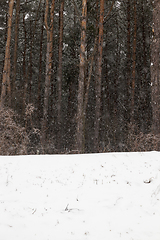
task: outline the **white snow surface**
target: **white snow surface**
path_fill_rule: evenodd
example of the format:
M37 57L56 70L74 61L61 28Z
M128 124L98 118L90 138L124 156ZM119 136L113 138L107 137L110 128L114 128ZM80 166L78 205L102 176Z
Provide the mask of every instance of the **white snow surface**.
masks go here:
M0 157L0 240L121 240L160 240L160 152L149 152L147 153L114 153L75 155L47 155Z

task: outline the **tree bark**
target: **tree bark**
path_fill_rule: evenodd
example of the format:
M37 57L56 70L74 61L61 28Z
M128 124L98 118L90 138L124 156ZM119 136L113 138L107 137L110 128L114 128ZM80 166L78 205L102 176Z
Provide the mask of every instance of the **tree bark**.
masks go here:
M27 80L26 65L26 59L27 43L27 34L26 29L25 18L25 14L23 14L23 22L24 38L24 42L23 57L23 88L24 86L23 93L23 114L25 114L26 102L27 88L28 84Z
M15 87L16 78L17 70L17 58L18 42L19 28L19 24L20 8L20 0L16 0L16 13L15 28L15 36L14 41L15 39L14 50L13 65L13 72L12 87L12 97L13 95L12 101L13 101L12 105L14 105L15 97L15 93L16 95L15 90L16 90Z
M45 25L47 33L47 43L46 62L46 74L45 81L44 100L43 112L42 129L42 142L45 149L46 134L47 128L48 111L49 101L50 84L52 72L52 57L53 39L53 30L54 12L54 8L55 0L52 0L52 3L50 11L50 17L49 26L48 23L48 16L49 6L49 2L50 1L46 0L45 20Z
M96 31L95 35L94 46L92 54L90 58L90 67L89 67L87 79L86 84L85 94L84 101L84 115L86 119L86 117L87 107L89 95L89 90L91 79L93 69L93 65L95 56L97 50L98 34L98 28L99 18L98 20L99 14L98 8L99 4L99 0L96 0Z
M151 47L151 78L152 102L152 116L153 114L152 123L152 130L154 134L160 134L160 60L159 62L160 56L159 58L160 54L160 4L159 0L155 0L153 4L153 27L152 29L153 33L153 37Z
M8 24L7 39L5 53L5 57L3 73L2 80L1 97L1 107L5 106L4 105L7 89L7 85L8 87L8 91L9 97L10 99L10 50L11 34L12 20L13 12L14 0L10 0L9 4L8 17Z
M83 153L84 149L84 114L83 110L84 106L84 89L85 75L86 57L86 30L87 12L87 0L82 0L82 12L81 31L81 37L80 56L79 75L78 95L78 99L77 118L77 140L77 149L79 153Z
M28 101L29 103L33 103L34 102L33 93L32 94L33 86L32 88L33 84L33 56L34 44L36 28L38 19L38 15L39 13L42 0L40 0L39 3L38 7L36 11L36 16L34 24L34 26L33 28L32 21L31 19L30 22L30 50L29 59L28 76L29 76L28 87L29 98Z
M38 82L38 92L37 103L38 113L37 111L38 117L37 115L38 120L40 120L42 116L42 101L41 103L42 99L41 95L42 83L42 58L43 42L44 26L43 27L44 23L44 16L45 12L43 9L43 13L42 22L41 29L40 44L39 62L39 67ZM43 7L44 10L45 5L45 1ZM39 123L40 125L40 122Z
M32 30L32 23L30 19L30 35L29 33L30 37L30 48L29 59L28 74L29 77L28 81L29 79L28 84L28 93L29 97L28 102L31 103L32 101L32 84L33 84L32 82L33 74L32 70L33 66L33 40L34 36Z
M61 110L62 92L62 59L63 41L63 18L64 4L64 0L60 0L60 4L59 19L59 55L58 71L57 78L57 83L58 95L57 110L58 114L57 118L58 136L57 135L58 145L58 149L60 149L61 145L61 140L62 128L61 121L62 123L61 114Z
M135 97L135 89L136 73L136 50L137 34L137 8L136 4L137 6L137 2L138 1L134 0L134 28L133 45L133 57L132 62L133 60L132 65L132 82L131 99L131 124L134 124L134 119L135 103L134 99Z
M97 153L99 150L99 137L100 119L101 101L101 86L102 68L102 62L103 44L103 30L104 12L104 0L100 0L100 10L99 27L99 32L98 49L98 59L97 68L98 72L96 78L96 87L95 91L96 97L95 117L95 123L94 128L95 126L94 141L94 148Z
M126 109L127 109L126 113L126 117L128 122L130 121L130 111L131 107L130 104L131 88L131 5L130 0L128 0L127 3L127 74L126 78L127 76L126 89L127 90L126 93L127 93L126 96Z

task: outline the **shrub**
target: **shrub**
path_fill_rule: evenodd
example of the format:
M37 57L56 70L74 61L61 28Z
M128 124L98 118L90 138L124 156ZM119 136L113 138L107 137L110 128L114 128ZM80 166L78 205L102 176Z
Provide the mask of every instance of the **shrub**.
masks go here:
M8 108L0 108L0 155L16 155L27 154L27 151L28 137L24 127L23 127L19 124L18 123L18 116L12 109Z
M130 126L130 130L127 141L127 150L130 151L134 152L151 151L159 151L160 149L160 135L158 134L156 135L151 132L149 133L142 133L144 132L135 133L134 129L136 128L134 126Z

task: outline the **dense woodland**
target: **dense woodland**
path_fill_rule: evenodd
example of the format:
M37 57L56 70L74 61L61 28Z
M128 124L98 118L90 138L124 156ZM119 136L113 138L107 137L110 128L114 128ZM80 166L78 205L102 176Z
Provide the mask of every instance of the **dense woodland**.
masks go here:
M1 95L0 104L0 154L27 154L80 153L122 151L143 151L160 149L160 1L144 0L87 0L12 0L8 1L0 0L0 91Z

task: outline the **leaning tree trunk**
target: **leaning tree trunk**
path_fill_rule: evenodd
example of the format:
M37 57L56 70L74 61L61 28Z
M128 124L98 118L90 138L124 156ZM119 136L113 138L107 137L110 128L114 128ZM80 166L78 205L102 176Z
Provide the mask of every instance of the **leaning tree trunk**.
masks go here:
M49 2L50 1L46 0L45 20L45 25L47 33L47 43L46 62L46 74L45 81L44 100L43 112L42 129L42 142L44 149L45 147L46 136L47 128L48 111L49 101L50 84L52 71L52 55L53 37L53 28L54 12L54 8L55 0L52 0L52 3L50 13L50 17L49 26L48 23L48 18Z
M100 122L100 118L101 100L101 85L102 69L102 65L103 41L103 30L104 12L104 0L100 0L100 10L99 27L99 32L98 49L98 57L97 70L98 70L96 78L96 87L95 91L96 97L95 117L95 129L94 144L94 148L96 152L99 151L99 134Z
M155 0L153 4L154 9L153 10L153 37L151 47L151 76L152 102L152 113L153 117L152 122L152 130L154 134L160 134L160 2L159 0Z
M83 112L84 104L84 90L85 74L86 56L85 57L86 43L86 30L87 12L87 0L82 0L82 13L81 32L81 37L80 56L79 75L78 97L77 118L77 144L77 149L81 154L84 150L84 110Z
M7 37L5 53L5 57L3 73L2 81L1 96L1 107L3 107L5 100L7 90L8 88L9 99L10 97L11 92L10 85L10 50L11 34L12 20L13 12L14 0L10 0L9 4L8 17L8 26Z

